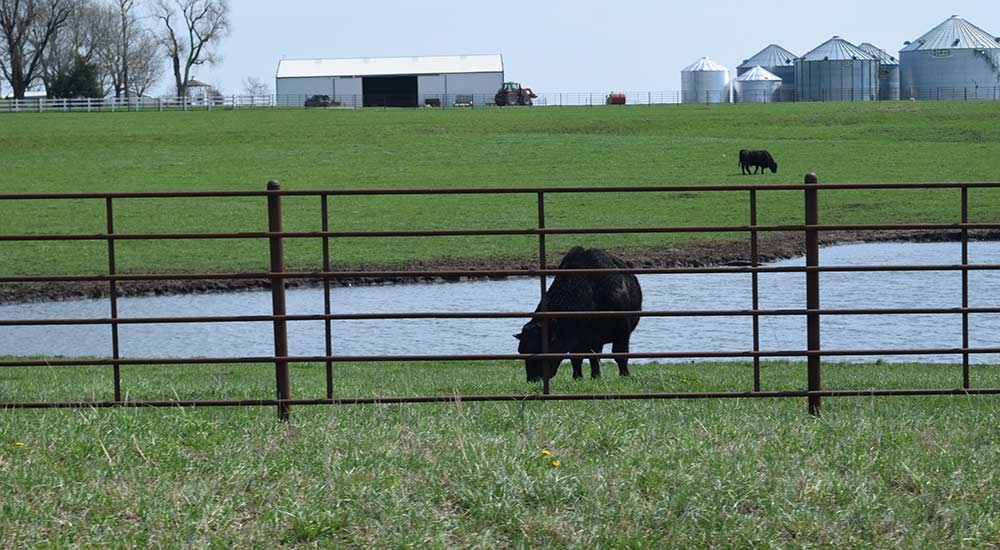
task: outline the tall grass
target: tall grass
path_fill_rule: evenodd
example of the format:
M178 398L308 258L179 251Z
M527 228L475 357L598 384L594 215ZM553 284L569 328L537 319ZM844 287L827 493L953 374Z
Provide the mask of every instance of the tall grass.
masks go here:
M277 423L273 408L227 409L0 410L0 544L4 546L393 547L747 547L992 547L1000 537L997 466L1000 456L1000 403L995 397L826 398L821 419L807 415L804 399L482 403L295 407L290 425ZM523 366L493 362L479 365L343 365L336 370L337 395L491 393L538 390L523 382ZM271 396L274 369L250 365L126 368L123 381L130 398ZM552 386L562 392L747 389L750 371L746 364L636 365L633 378L572 382L564 371ZM108 398L109 369L4 369L0 374L1 399ZM828 387L957 387L961 369L953 365L832 365L824 371ZM805 383L802 363L766 363L765 389L801 388ZM320 365L293 365L294 396L322 395L324 373ZM975 367L974 385L997 385L997 367Z

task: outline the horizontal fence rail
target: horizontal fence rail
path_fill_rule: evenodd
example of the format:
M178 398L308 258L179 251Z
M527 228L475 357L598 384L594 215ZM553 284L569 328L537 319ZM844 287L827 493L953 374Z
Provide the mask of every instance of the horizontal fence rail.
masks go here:
M189 97L63 98L31 97L23 99L0 99L0 113L119 112L208 111L289 108L308 109L415 108L497 108L496 93L454 94L419 93L415 94L300 94L214 95ZM892 87L885 89L866 87L862 89L837 89L811 87L798 90L792 85L765 90L737 88L730 90L686 91L540 92L531 101L532 105L541 107L580 106L620 106L740 103L836 102L916 100L927 101L1000 100L1000 87Z
M110 317L90 318L4 319L0 327L99 325L111 327L112 357L88 359L0 359L0 368L55 366L110 366L114 368L114 400L92 402L0 402L0 408L219 406L277 406L279 418L288 419L291 405L539 400L718 398L751 397L806 397L812 414L819 414L822 396L998 394L1000 389L970 387L969 356L1000 353L1000 347L970 347L968 316L1000 313L1000 307L969 307L968 272L1000 270L1000 265L968 263L969 231L998 231L1000 222L969 223L968 189L1000 189L1000 182L849 184L820 184L809 174L805 184L751 185L552 187L439 189L282 190L273 181L265 191L151 192L52 194L0 194L0 208L24 201L98 200L104 203L107 229L105 233L67 234L30 233L0 234L0 241L13 243L43 241L107 241L108 265L107 273L75 275L0 275L1 284L96 282L109 284ZM397 279L410 277L477 278L521 276L537 278L543 305L548 277L613 273L650 274L751 274L753 300L747 309L706 310L586 311L478 311L444 312L330 313L330 281L338 279ZM535 354L455 354L333 355L333 322L355 320L539 318L545 328L553 318L617 318L624 317L751 317L753 321L753 350L678 350L635 353L552 353L546 348ZM524 359L753 359L753 389L741 392L688 392L617 394L560 394L551 392L549 376L544 376L540 393L510 395L345 397L334 395L332 371L335 363L516 361ZM465 195L470 197L515 193L535 198L538 212L538 227L387 231L330 231L328 201L341 196L403 195L408 196ZM545 247L546 235L625 234L634 233L749 233L751 260L737 266L589 269L550 269ZM538 268L525 269L393 270L363 271L330 269L330 241L341 238L368 238L532 235L539 240ZM604 227L546 227L544 203L545 194L646 193L675 193L680 192L748 193L750 224L722 226ZM122 399L120 366L231 364L275 364L276 392L275 399L142 401ZM150 317L119 316L117 306L120 283L195 279L258 280L270 282L273 310L271 315L206 315ZM268 356L180 358L123 358L119 352L117 328L124 325L239 322L271 323L274 327L275 354ZM962 273L962 303L953 307L865 308L821 308L819 302L819 273L955 271ZM121 233L114 230L114 209L121 201L178 198L220 199L229 197L260 198L268 231L247 232ZM119 273L115 264L116 241L192 240L229 239L268 240L271 265L269 271L209 273ZM929 230L955 233L962 245L961 262L955 264L819 266L818 233L863 230ZM822 349L819 338L819 319L825 315L962 315L964 344L955 347L896 349ZM954 189L960 193L961 218L954 223L862 224L823 224L818 221L818 194L850 189L880 191L907 189ZM917 357L930 354L962 356L963 386L950 389L824 390L821 383L821 359L827 357L906 355ZM764 273L796 273L807 275L807 305L802 308L767 309L758 306L758 275ZM791 232L804 234L807 257L806 266L760 266L757 247L759 233ZM760 349L758 319L770 316L800 316L810 336L807 349ZM763 391L760 382L760 358L804 358L808 360L806 391ZM805 224L759 225L757 221L757 194L779 191L803 193ZM316 197L322 202L322 231L282 231L281 199L285 197ZM310 279L324 281L325 314L287 314L284 307L285 282ZM326 355L290 356L287 346L287 322L325 321ZM326 363L326 399L293 399L289 363ZM323 245L322 271L292 272L284 270L284 239L320 239Z

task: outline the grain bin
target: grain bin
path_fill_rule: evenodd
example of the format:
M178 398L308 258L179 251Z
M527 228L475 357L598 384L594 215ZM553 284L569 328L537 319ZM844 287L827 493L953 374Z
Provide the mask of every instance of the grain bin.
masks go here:
M728 70L723 66L718 64L706 57L703 57L681 71L682 103L728 103L730 96L730 82Z
M904 47L900 52L901 93L903 97L922 99L1000 99L1000 40L962 18L954 15L927 33Z
M795 89L795 74L794 61L798 56L776 44L770 44L762 50L744 61L737 68L737 76L741 76L753 68L758 66L773 74L781 79L780 96L782 101L793 101Z
M892 56L885 51L869 43L861 43L858 48L876 57L879 61L879 100L896 100L900 99L900 68L898 59Z
M759 66L755 66L735 79L734 83L735 101L739 103L769 103L780 101L780 91L783 85L781 78Z
M872 101L878 99L878 59L837 36L835 36L795 61L796 81L796 94L799 101Z

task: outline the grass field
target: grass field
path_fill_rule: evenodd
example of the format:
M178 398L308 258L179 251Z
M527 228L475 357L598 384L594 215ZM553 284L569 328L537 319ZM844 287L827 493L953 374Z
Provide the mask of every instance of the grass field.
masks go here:
M804 172L816 171L823 182L996 181L1000 176L1000 102L908 102L592 108L319 111L271 110L204 113L28 114L0 117L0 159L5 170L5 192L156 191L263 189L267 179L281 179L284 189L560 185L720 184L734 182L801 183ZM534 196L342 198L331 203L332 229L525 228L537 223ZM746 194L554 195L546 203L548 226L697 225L746 224ZM262 199L234 199L216 202L192 200L121 201L115 206L117 232L247 231L267 228ZM266 265L266 244L256 241L118 242L119 271L261 270ZM333 248L335 264L388 263L437 257L529 256L538 246L532 237L428 239L355 239L338 241ZM823 195L821 221L832 223L958 221L958 191L886 193L844 192ZM96 273L107 269L104 242L4 244L3 273ZM1 203L0 232L104 232L104 205L100 200L75 203ZM683 234L551 238L550 248L559 251L574 245L664 244L680 239L730 238L734 236ZM760 196L760 224L801 222L801 195L775 191ZM752 178L740 176L736 155L740 148L769 148L778 159L780 173ZM286 199L285 224L287 230L319 230L319 199ZM318 268L321 249L317 241L296 241L287 245L290 268ZM971 221L995 221L1000 192L971 192Z
M38 411L7 411L0 414L0 546L223 547L499 547L887 547L992 548L1000 538L997 465L1000 461L1000 401L990 397L826 398L823 418L809 417L803 399L403 405L295 407L291 425L276 423L273 408ZM523 368L503 363L472 365L341 365L335 373L339 396L537 392L522 381ZM123 369L124 388L131 398L207 398L268 397L271 391L273 367L244 365ZM633 377L570 382L566 371L552 383L555 391L608 392L747 389L751 372L744 364L635 365ZM0 399L109 399L108 368L0 371ZM961 373L956 365L828 365L824 374L829 388L908 387L956 387ZM802 363L771 363L762 371L765 389L802 388L805 374ZM318 365L293 365L295 397L322 396L324 370ZM998 385L1000 368L974 367L974 386Z
M827 547L996 548L1000 541L1000 399L972 397L826 398L822 418L810 417L803 399L488 403L295 407L289 425L276 422L273 408L0 410L0 547L517 548ZM199 113L35 114L0 116L0 164L5 168L5 192L262 189L267 179L280 179L285 189L637 184L800 183L804 172L816 171L823 182L997 181L1000 169L1000 103L935 102L475 110L255 111ZM456 199L336 199L332 204L332 229L530 227L536 223L533 197L496 197L463 204ZM549 227L746 223L743 195L661 194L549 197ZM514 363L337 365L337 396L493 394L539 391ZM123 367L123 390L128 399L215 399L272 398L273 365L198 365L185 367ZM116 230L138 232L263 230L266 224L261 200L116 202ZM266 242L117 242L120 271L260 270L267 266ZM571 382L564 366L552 390L585 393L748 390L752 374L746 364L635 365L632 377ZM821 222L957 222L958 191L823 194ZM463 256L527 256L538 245L527 237L347 240L333 247L340 265ZM0 368L0 401L111 400L110 368ZM955 388L961 386L961 368L941 365L826 364L823 388ZM0 273L102 273L106 268L105 243L36 244L0 242ZM0 203L0 233L103 232L103 202L68 204L32 202ZM760 224L801 222L801 194L777 192L760 196ZM551 238L550 250L586 245L652 245L707 235ZM754 178L740 176L735 155L740 148L767 148L777 156L780 172ZM803 389L806 369L800 363L772 362L762 371L763 390ZM325 375L319 365L293 365L293 398L323 397ZM319 203L288 198L284 223L289 230L319 229ZM971 221L997 221L1000 192L972 191ZM289 243L290 268L318 267L319 243ZM1000 387L1000 367L973 367L973 387Z

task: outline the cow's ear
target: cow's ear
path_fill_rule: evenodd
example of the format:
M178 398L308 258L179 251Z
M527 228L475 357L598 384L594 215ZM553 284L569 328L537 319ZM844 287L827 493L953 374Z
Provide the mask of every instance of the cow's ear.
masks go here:
M521 340L521 335L519 332L518 334L514 334L513 337L518 340Z

